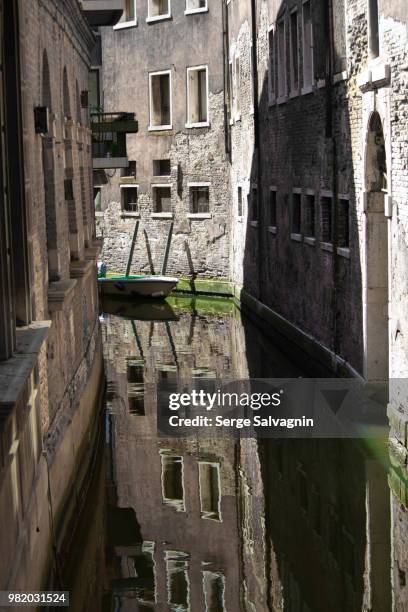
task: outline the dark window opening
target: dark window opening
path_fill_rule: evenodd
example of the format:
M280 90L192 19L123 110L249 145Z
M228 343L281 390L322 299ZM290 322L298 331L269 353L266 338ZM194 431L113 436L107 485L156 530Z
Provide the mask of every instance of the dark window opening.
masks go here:
M338 225L337 229L338 231L338 246L344 248L349 248L349 201L345 199L340 199L338 203L338 215L337 219Z
M151 77L151 126L153 127L170 126L171 121L170 104L170 99L171 95L170 88L170 74L166 73L165 74L153 75Z
M301 193L292 193L292 206L291 229L291 234L301 234Z
M122 207L123 211L130 212L138 212L138 187L125 187L127 188L121 187L122 199Z
M321 242L332 243L332 197L321 197Z
M74 200L73 187L73 183L72 179L65 179L64 182L64 194L65 200L70 201Z
M291 91L298 89L299 79L299 67L298 44L298 14L295 10L290 16L290 40L291 62Z
M305 197L305 236L310 237L315 237L315 196L311 194L307 194Z
M158 160L153 160L153 175L156 176L169 176L171 172L170 159L160 159Z
M238 195L237 193L238 199L238 206L237 211L238 217L244 216L243 215L243 208L242 191L242 187L238 187Z
M129 177L136 178L137 172L137 170L136 161L129 161L129 164L127 168L122 169L122 177Z
M277 192L274 190L270 190L269 201L269 225L273 227L277 227Z
M190 209L191 213L209 213L209 186L190 186Z
M153 202L154 212L159 213L165 212L167 213L171 212L171 187L160 186L152 188L153 194Z
M257 222L258 220L258 191L256 187L253 187L251 191L251 205L252 217L252 221Z

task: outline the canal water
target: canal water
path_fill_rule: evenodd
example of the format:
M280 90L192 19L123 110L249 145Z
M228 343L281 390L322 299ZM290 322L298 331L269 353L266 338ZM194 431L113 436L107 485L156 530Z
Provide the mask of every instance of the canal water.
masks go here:
M101 318L107 379L105 443L95 472L85 511L76 539L78 543L66 565L64 583L70 590L73 611L133 612L169 611L178 612L350 612L368 610L387 612L392 609L390 493L387 483L387 465L378 445L349 440L266 440L192 437L185 439L158 437L155 385L164 380L216 378L287 377L313 376L314 365L306 358L267 338L262 328L242 316L230 301L177 298L160 307L126 306L113 302L106 304Z

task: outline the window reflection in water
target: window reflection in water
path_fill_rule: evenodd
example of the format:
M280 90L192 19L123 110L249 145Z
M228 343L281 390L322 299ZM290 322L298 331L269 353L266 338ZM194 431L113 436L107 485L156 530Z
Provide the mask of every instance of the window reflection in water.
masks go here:
M161 451L161 463L162 467L161 471L162 487L162 493L163 503L174 507L179 512L185 512L184 489L184 480L183 457L179 456L166 454L166 451Z
M199 462L199 480L200 494L201 514L202 518L211 519L221 521L221 495L220 472L220 467L218 463L203 462Z
M225 601L225 578L223 574L219 572L203 571L203 586L205 605L205 612L226 612Z
M169 609L173 612L190 612L190 589L188 573L188 554L178 551L166 551L165 555L167 576L168 601Z

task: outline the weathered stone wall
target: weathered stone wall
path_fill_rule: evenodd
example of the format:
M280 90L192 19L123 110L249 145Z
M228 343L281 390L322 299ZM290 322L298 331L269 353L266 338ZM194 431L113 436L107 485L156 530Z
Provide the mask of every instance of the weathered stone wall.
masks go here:
M140 218L140 228L134 259L133 272L160 272L170 223L174 220L174 232L167 269L168 273L186 276L229 277L229 241L230 207L229 173L225 149L225 135L223 47L221 3L210 3L208 11L193 15L184 15L185 2L174 2L171 7L173 19L147 23L147 2L137 6L137 25L120 29L102 28L103 67L103 103L105 111L123 111L135 113L139 126L138 134L127 135L127 154L130 161L136 162L136 176L134 180L121 179L120 171L107 171L110 178L109 185L102 187L102 209L105 214L98 216L98 231L105 236L103 258L112 271L124 271L136 218ZM149 130L149 72L171 69L172 97L172 130ZM209 126L187 128L187 102L186 69L194 66L208 66L209 98ZM190 218L189 182L209 182L209 213L201 218ZM152 187L155 183L171 186L171 214L156 215L153 206ZM121 207L120 184L133 184L138 186L138 216L126 214ZM170 159L171 176L154 176L152 160Z

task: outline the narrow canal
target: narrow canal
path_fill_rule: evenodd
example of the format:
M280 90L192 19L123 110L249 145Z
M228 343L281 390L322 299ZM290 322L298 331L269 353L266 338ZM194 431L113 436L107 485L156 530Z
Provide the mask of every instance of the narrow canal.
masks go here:
M392 609L390 501L386 466L375 451L352 440L265 440L222 438L165 439L157 436L156 399L151 390L161 380L184 379L312 376L312 365L302 356L289 357L238 311L230 301L178 298L169 300L169 307L158 306L152 311L109 303L101 319L107 377L106 434L77 538L81 543L67 562L64 580L70 590L73 611L131 612L169 611L180 612L350 612L366 610L385 612Z

